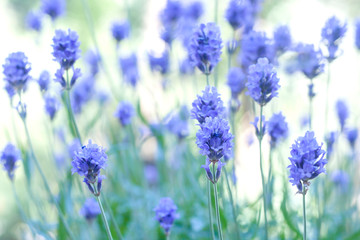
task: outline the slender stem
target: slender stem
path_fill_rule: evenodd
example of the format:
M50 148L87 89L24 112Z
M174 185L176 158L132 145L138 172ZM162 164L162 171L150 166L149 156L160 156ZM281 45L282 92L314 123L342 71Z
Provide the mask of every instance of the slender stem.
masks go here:
M100 209L101 209L101 213L106 229L107 234L109 239L112 240L113 240L109 226L108 222L107 221L103 207L101 201L100 196L95 196L99 205Z
M262 120L263 106L260 106L260 132L258 138L259 142L260 160L260 167L262 183L263 193L263 201L264 209L265 227L265 239L268 239L268 228L267 217L267 213L266 194L266 188L263 170L262 153L262 141L263 135Z
M206 74L207 87L208 86L210 86L209 81L209 74Z
M76 136L79 140L82 145L82 141L80 133L78 129L74 114L73 113L70 97L70 88L71 90L70 84L68 70L66 70L66 92L67 110L69 115L74 129L75 131Z
M237 236L237 239L240 239L240 233L239 233L237 221L236 216L236 211L234 202L232 192L230 188L229 179L228 181L229 176L227 172L226 167L222 168L224 169L226 180L228 190L230 198L231 205L232 209L233 219L235 224L235 228Z
M170 240L170 233L167 233L166 236L166 240Z
M313 90L312 89L310 93L310 88L309 90L309 130L313 129L312 128L312 101L313 97L312 94ZM309 86L310 87L308 88L313 87L313 79L310 79L311 83Z
M121 233L120 229L117 223L113 213L107 200L105 196L103 195L104 202L107 209L109 209L109 211L110 217L113 222L114 223L116 232L119 239L123 239L123 237Z
M59 216L61 221L64 225L66 231L71 239L75 240L74 234L73 234L65 220L65 218L62 212L60 207L57 202L54 196L51 191L50 187L45 176L37 159L35 155L31 140L28 129L27 124L25 118L22 118L23 123L25 130L28 143L28 144L30 148L30 153L34 161L36 166L40 173L40 175L44 183L46 191L47 191L49 196L53 203L56 207L58 211Z
M218 197L217 188L217 184L216 182L213 184L214 188L215 202L216 214L217 220L218 232L220 240L223 240L222 230L220 218L219 208ZM215 165L213 162L213 175L214 177L216 173L215 170Z
M208 188L207 186L208 192L208 209L210 224L212 239L215 240L215 237L213 223L212 216L211 199L211 190L210 181L207 181Z
M303 183L303 193L302 191L303 197L303 221L304 229L303 240L306 240L306 212L305 201L306 189L305 191L305 186Z
M328 102L329 94L330 78L330 63L329 61L328 68L328 73L326 87L326 94L325 111L325 133L326 135L328 128L327 130L328 124L328 110L329 106Z

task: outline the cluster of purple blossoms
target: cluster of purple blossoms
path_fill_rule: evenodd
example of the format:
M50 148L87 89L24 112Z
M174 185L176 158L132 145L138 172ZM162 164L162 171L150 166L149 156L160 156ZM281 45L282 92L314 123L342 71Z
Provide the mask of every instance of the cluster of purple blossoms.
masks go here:
M259 58L267 58L272 63L275 56L274 49L269 38L268 38L264 32L251 31L243 37L241 45L242 46L240 54L238 59L241 64L243 68L247 70L249 66L256 63Z
M276 28L273 34L274 43L273 46L275 50L278 54L281 54L290 49L292 45L292 39L289 27L285 25L283 25Z
M37 81L40 88L40 91L45 92L48 90L50 83L50 73L48 71L44 70L45 71L42 71L38 79L38 81Z
M353 150L355 149L355 144L358 137L358 129L356 128L351 128L346 131L346 136L348 141L350 145Z
M250 66L248 72L248 81L246 85L249 90L245 93L252 97L254 101L255 101L262 106L266 105L272 98L277 96L280 85L278 84L279 80L277 76L276 72L272 64L269 64L268 59L264 58L259 58L256 64Z
M236 30L242 27L247 25L249 21L252 21L251 5L249 1L247 0L231 0L227 8L225 13L225 17L228 22L234 30Z
M348 174L344 171L340 170L335 170L331 175L331 181L333 182L337 189L344 193L345 191L346 193L349 188L350 178Z
M273 114L273 116L266 123L266 129L271 138L270 145L271 143L271 147L276 147L279 141L288 137L288 125L284 117L281 112L277 114Z
M238 95L245 89L246 85L245 86L246 80L246 76L241 69L241 68L234 67L230 69L227 76L227 84L230 88L232 97L233 99L237 99Z
M66 6L66 1L64 0L42 0L41 3L41 9L43 13L49 15L53 21L57 18L63 14L64 14Z
M85 56L85 60L86 62L89 67L91 75L94 76L99 72L99 65L101 61L100 55L96 52L98 51L88 50Z
M13 180L14 176L14 171L16 168L16 162L21 159L21 155L20 152L13 144L9 143L8 143L3 150L1 154L0 161L0 162L3 166L5 171L7 171L8 177L11 179L9 180Z
M206 24L201 24L198 29L194 32L189 45L188 50L189 56L191 61L194 66L198 67L200 71L207 75L211 73L213 69L219 62L222 51L222 41L219 27L214 23L208 23Z
M174 0L168 0L164 10L162 11L160 15L160 19L162 23L164 26L169 25L173 25L177 23L180 19L182 15L183 11L183 7L180 1Z
M178 137L179 141L180 140L188 136L189 134L189 125L188 127L189 112L186 106L185 105L180 108L179 112L176 113L172 115L166 126L169 131Z
M343 131L347 120L349 116L349 110L345 101L340 99L341 100L337 100L336 105L336 110L339 122L341 127L341 131Z
M325 58L327 58L329 62L332 62L336 58L338 54L337 54L339 47L339 45L347 30L347 24L345 23L341 23L340 20L334 16L330 18L329 18L325 24L325 25L322 30L321 34L322 40L327 48L329 55Z
M15 53L8 54L10 55L5 59L5 63L3 65L3 73L5 76L4 81L5 79L6 85L7 91L14 91L16 92L21 91L25 89L27 83L31 78L29 74L30 70L31 70L31 66L28 60L28 59L23 52L15 52Z
M53 38L53 53L52 53L55 59L54 60L58 62L60 65L62 69L67 70L71 68L79 57L80 57L80 48L79 50L80 43L78 40L78 34L74 31L68 29L68 32L67 32L63 30L57 30L55 31L55 35Z
M100 213L101 215L101 210L97 202L97 201L92 198L87 198L79 213L82 216L89 222L93 221Z
M91 140L89 140L87 145L83 146L74 152L72 163L72 174L77 173L81 176L85 176L83 182L87 185L89 189L94 195L99 196L100 194L103 178L104 180L105 176L99 176L101 169L105 169L106 163L108 158L106 153L104 149L96 144L93 144ZM96 182L97 184L95 188Z
M137 84L139 80L138 62L137 57L135 53L134 53L130 55L129 56L120 58L120 60L119 60L122 73L124 80L127 83L134 87L136 87Z
M332 154L334 145L336 138L336 134L335 132L331 132L325 136L325 140L327 149L327 159L331 159L330 158Z
M199 123L199 124L203 124L204 123L206 118L209 117L215 118L216 117L223 118L225 115L226 110L216 88L207 86L203 92L203 95L201 96L198 95L197 98L192 104L193 107L191 111L191 117L192 119L196 119Z
M299 44L296 48L297 56L296 60L297 66L297 70L298 70L302 71L307 78L312 79L316 77L321 73L323 72L324 65L323 60L323 56L321 50L315 50L314 45L310 44Z
M157 71L164 75L168 73L170 69L169 70L170 65L169 60L169 53L166 49L160 56L157 56L153 54L148 54L151 71Z
M117 44L118 44L123 40L129 36L130 29L130 25L129 22L125 21L121 22L114 22L112 25L111 30L113 38L116 40Z
M172 226L174 222L180 216L175 212L177 211L177 207L174 203L172 199L168 197L160 199L159 203L154 209L155 215L156 213L156 218L160 225L164 230L166 235L168 235Z
M38 32L41 31L42 27L42 14L40 12L32 11L28 13L26 17L26 25L28 28Z
M288 167L290 171L289 178L290 183L296 186L300 193L306 194L307 189L310 184L309 180L313 179L325 171L324 167L327 163L327 160L324 158L326 153L322 148L322 143L320 146L317 142L313 132L307 131L304 137L299 137L292 146L289 159L291 163Z
M56 114L60 107L60 103L57 99L57 98L53 96L48 95L44 97L45 103L45 110L46 112L49 116L51 120L53 120Z
M123 126L125 126L131 123L132 118L135 116L135 110L133 106L130 102L125 101L121 101L123 102L120 102L114 114L114 115L118 120L121 124Z

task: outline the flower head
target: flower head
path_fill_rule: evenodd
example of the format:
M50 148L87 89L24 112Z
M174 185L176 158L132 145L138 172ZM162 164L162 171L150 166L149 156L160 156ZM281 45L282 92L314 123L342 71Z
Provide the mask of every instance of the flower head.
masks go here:
M92 198L88 198L80 210L80 215L84 217L86 220L91 222L93 220L100 214L101 214L101 210L97 202L97 201Z
M356 128L351 128L346 131L346 136L349 143L352 149L355 149L355 145L358 135L358 129Z
M177 207L174 203L172 199L168 197L160 199L159 203L154 209L155 215L156 213L156 218L160 225L164 230L166 234L169 234L171 228L175 219L179 218L179 215L175 212L177 211Z
M7 171L9 179L12 180L13 180L14 176L14 171L16 168L16 162L21 159L20 151L12 144L10 143L8 143L3 150L1 154L0 161L0 163L4 166L4 170Z
M333 151L333 147L336 139L336 134L335 132L331 132L325 136L325 140L327 148L327 159L330 159L331 156Z
M224 117L225 115L225 108L219 94L218 93L216 88L207 86L203 92L203 95L201 96L198 95L197 98L192 104L193 107L191 111L191 118L194 119L198 120L199 124L203 124L204 123L206 118L209 117Z
M199 130L196 135L196 143L200 150L200 154L206 156L212 162L216 162L220 160L224 155L231 155L232 143L231 141L233 137L230 132L230 128L227 120L218 117L212 118L214 117L207 117L204 123L201 125Z
M42 16L40 12L32 11L28 13L26 17L26 25L28 28L38 32L41 31L42 27Z
M116 43L118 43L129 36L130 29L130 25L129 22L125 21L123 22L114 22L112 25L111 30L113 38L118 42Z
M271 142L270 142L272 147L275 147L280 140L282 139L286 139L288 136L288 125L286 121L285 122L285 117L283 116L281 112L277 114L273 114L273 115L266 123L266 127L267 131L271 138Z
M347 30L347 25L348 24L344 23L339 22L341 21L334 16L330 18L329 18L325 24L325 25L322 30L321 34L322 40L327 48L328 52L328 54L327 58L329 62L333 61L337 56L337 52L339 48L339 45Z
M227 76L227 84L230 88L232 96L232 98L236 99L241 92L245 89L246 76L240 68L234 67L230 69Z
M47 91L50 83L50 73L48 71L44 70L45 71L42 71L37 82L38 82L39 86L41 91Z
M149 54L149 59L151 71L158 71L163 75L169 72L169 53L166 49L160 56L157 56L153 54Z
M184 15L188 18L192 19L192 20L196 21L203 15L204 11L203 3L200 1L194 1L184 8Z
M49 116L51 120L53 120L56 114L59 109L60 105L60 102L57 100L58 99L52 96L48 95L44 97L45 103L45 108L46 112Z
M53 53L52 53L55 59L53 60L57 61L64 70L67 70L73 66L75 62L80 56L80 48L79 50L80 43L78 40L78 34L74 31L68 29L68 32L67 32L63 30L57 30L55 31L55 35L53 38Z
M189 125L188 127L189 112L186 106L182 106L178 112L172 115L166 126L169 131L178 137L178 139L182 139L189 135Z
M226 19L234 30L238 29L245 25L252 19L251 8L250 2L247 0L246 1L242 0L231 0L227 8L225 13L225 17Z
M288 167L290 171L289 178L290 183L297 186L299 192L306 192L307 188L310 185L309 180L313 179L321 173L326 172L324 167L328 161L324 158L326 153L322 148L322 143L320 146L317 142L313 132L307 131L304 137L299 137L292 146L289 159L291 163ZM305 188L303 191L303 186Z
M349 116L349 110L347 105L345 101L343 100L337 100L336 105L336 110L339 122L341 127L341 132L344 129L346 122Z
M167 0L167 3L164 10L162 11L160 15L160 19L163 25L171 25L176 24L182 15L183 7L180 1L174 0Z
M42 12L50 16L53 21L57 18L63 14L64 14L66 6L66 1L64 0L42 0L41 3L41 8Z
M131 86L136 87L137 83L138 83L139 79L138 62L137 57L135 53L134 53L130 55L129 56L120 58L120 65L123 77L126 83L130 84Z
M321 50L315 50L314 45L310 44L299 44L296 49L297 53L297 60L296 60L298 67L297 65L298 70L302 71L307 78L312 79L319 75L319 74L323 72L324 65L323 62L323 56Z
M262 106L266 105L272 98L277 96L280 85L278 84L279 80L276 74L276 72L272 64L269 64L268 59L264 58L259 58L256 64L250 66L248 72L248 81L246 85L248 89L247 94L251 96L256 102Z
M90 101L94 95L95 79L91 76L87 76L89 77L82 78L78 83L73 89L73 91L71 91L71 103L75 114L81 113L82 110L84 105Z
M291 49L290 48L292 44L292 40L289 27L285 25L282 25L275 29L273 36L274 40L274 45L275 51L279 53L283 53L289 49Z
M133 106L130 102L125 101L121 101L123 102L120 102L114 114L114 115L118 120L121 124L123 126L125 126L131 123L132 118L135 116L135 110Z
M11 86L14 90L19 91L24 90L28 81L31 77L29 75L30 69L31 71L31 66L28 60L28 59L23 52L14 52L16 53L12 53L5 59L5 63L3 65L3 72L5 76L4 80L5 80L7 84Z
M337 188L339 190L342 192L346 192L348 190L350 181L349 175L344 171L340 170L335 170L331 175L331 180Z
M213 69L219 62L222 51L222 41L219 27L214 23L209 23L205 24L201 24L198 29L194 32L192 37L190 41L190 44L188 48L190 58L193 65L199 68L199 70L206 74L210 74Z
M88 65L90 69L91 75L94 76L99 72L99 65L101 61L100 55L95 51L91 50L88 50L85 56L85 60Z

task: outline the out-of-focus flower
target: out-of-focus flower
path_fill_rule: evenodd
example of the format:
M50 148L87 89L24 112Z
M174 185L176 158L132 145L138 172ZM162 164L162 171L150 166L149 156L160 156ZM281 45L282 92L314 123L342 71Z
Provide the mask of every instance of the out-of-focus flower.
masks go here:
M289 27L285 25L283 25L278 27L277 27L273 35L274 41L274 45L275 51L279 54L281 54L290 49L292 44L292 39Z
M212 72L213 68L217 65L220 60L220 58L222 51L222 41L219 27L214 23L209 23L205 24L201 24L197 30L193 34L190 44L188 48L189 56L193 65L199 68L199 70L208 75Z
M233 40L228 41L226 44L227 53L230 55L234 54L235 53L237 49L239 44L237 40L233 39Z
M89 77L82 78L79 82L74 88L71 92L71 103L75 114L81 113L83 107L86 103L90 101L93 96L95 83L95 79L93 77L89 76Z
M114 115L118 120L121 124L123 126L125 126L131 123L132 118L135 116L135 110L133 106L130 102L125 101L121 101L123 102L120 102L114 114Z
M217 117L213 118L211 117L207 117L204 123L200 125L200 129L196 135L196 143L200 150L200 154L206 156L212 162L216 162L220 160L224 155L231 155L232 143L231 141L233 137L230 131L230 127L227 120Z
M188 127L189 112L186 106L185 105L180 108L180 111L172 115L166 126L169 131L178 137L178 139L182 139L189 135L189 125Z
M101 214L101 210L96 200L92 198L88 198L80 210L80 215L84 217L87 221L91 222L93 220L100 214Z
M200 1L194 1L192 2L184 8L184 15L188 18L189 18L194 21L196 21L203 15L204 11L203 3Z
M183 75L187 75L187 74L189 75L193 74L195 69L194 67L191 63L191 62L189 58L186 58L182 60L180 64L180 73Z
M344 171L340 170L335 170L331 175L331 180L334 184L336 187L336 188L340 190L340 192L347 192L347 191L349 188L350 178L348 174Z
M355 29L356 27L355 34L355 44L358 50L359 48L360 50L360 19L357 19L355 23Z
M146 164L144 167L144 175L146 180L149 184L150 185L155 185L158 181L158 171L156 166L152 164Z
M49 15L53 21L60 16L64 14L66 6L66 1L64 0L42 0L41 3L41 9L43 13Z
M333 147L336 139L336 133L334 132L330 132L330 133L326 135L325 140L327 148L327 159L330 159L331 156L333 151Z
M137 57L135 53L132 54L126 57L121 57L119 63L120 61L120 65L123 77L125 82L129 84L134 87L136 87L137 83L138 83L139 79L138 62Z
M325 172L325 165L327 164L327 160L324 158L326 153L322 148L322 143L320 146L317 142L313 132L307 131L304 137L299 137L292 146L289 159L291 163L288 167L290 171L289 178L290 183L296 186L300 193L306 193L311 180L318 176L321 173Z
M64 70L67 70L73 66L75 62L80 56L80 48L79 50L80 43L78 40L78 34L74 31L68 29L68 32L67 32L63 30L57 30L55 31L55 35L53 38L53 45L52 43L54 60L57 61Z
M251 6L249 1L247 0L231 0L227 8L225 13L225 17L226 19L234 30L241 28L243 26L248 24L248 21L252 20Z
M49 116L51 120L53 120L56 114L59 109L60 105L60 103L57 99L57 98L53 96L48 95L44 97L45 103L45 108L46 112Z
M250 66L248 72L248 81L246 85L249 90L245 93L252 97L256 102L262 106L266 105L272 98L277 96L280 85L278 84L279 80L276 74L276 72L272 64L269 64L268 59L264 58L259 58L256 64Z
M26 19L26 25L28 28L38 32L41 31L42 27L42 14L39 12L35 11L31 11L27 14Z
M21 159L21 155L19 150L13 144L9 143L8 143L3 150L1 154L0 161L0 162L3 166L5 171L7 172L8 176L10 179L12 181L14 177L14 171L16 168L16 162Z
M347 24L345 23L341 23L340 20L334 16L330 18L329 18L325 24L325 25L322 30L321 34L322 40L327 48L329 56L328 54L327 58L330 63L331 62L338 57L337 53L339 48L339 45L347 30Z
M261 122L262 126L257 127L259 126L258 125L260 118L256 116L257 117L255 117L253 122L250 122L250 124L252 124L254 126L256 135L258 138L262 139L262 136L263 138L265 131L266 133L266 126L265 117L266 116L262 115L262 120ZM259 128L260 127L262 131L261 130L261 134Z
M101 60L100 56L96 51L92 50L88 50L85 56L85 60L88 65L90 69L91 75L94 76L99 72L99 65Z
M182 16L183 8L183 7L180 1L174 0L168 0L164 10L162 11L160 15L160 19L162 23L164 26L168 25L172 25L176 24L181 17Z
M341 131L343 131L344 128L347 120L349 116L349 110L345 101L340 99L336 101L336 110L339 121L341 127Z
M271 142L270 143L272 147L276 147L279 141L280 141L287 138L288 136L288 125L284 117L281 112L277 114L273 114L273 116L266 123L266 129L271 138Z
M315 50L314 45L310 44L300 44L296 47L297 55L297 69L303 72L306 77L310 79L312 79L316 77L321 73L323 72L324 65L323 60L323 56L321 50Z
M246 76L240 68L234 67L230 69L227 76L227 84L230 88L232 96L232 98L237 99L238 95L245 89Z
M37 82L38 82L40 89L40 91L46 92L48 89L50 82L50 73L48 71L44 70L45 71L42 71Z
M169 53L166 49L160 56L155 56L157 55L150 53L149 55L148 53L149 59L150 67L153 72L155 71L159 71L163 75L169 72Z
M24 90L28 81L31 77L30 77L29 73L31 69L31 66L28 60L28 59L23 52L15 52L15 53L8 54L10 55L5 59L5 63L3 65L3 72L5 76L4 80L5 80L7 84L11 86L15 91L19 91Z
M219 117L221 118L225 116L225 108L219 94L218 93L216 88L207 86L203 92L203 95L201 96L198 95L196 100L192 103L191 117L192 119L196 119L199 123L199 124L203 124L204 123L206 118L209 117Z
M129 36L130 29L130 25L128 21L124 21L122 22L114 22L112 25L111 30L113 38L115 39L117 43L119 43L123 40Z
M239 55L238 59L242 67L247 70L249 66L256 63L259 58L268 58L269 62L273 62L275 55L274 49L269 39L264 32L251 31L243 37L241 45L241 51Z
M351 128L346 131L346 136L348 141L350 145L353 150L355 149L355 145L358 135L358 129L356 128Z
M166 235L168 235L173 224L173 222L180 216L175 212L177 211L177 207L174 203L172 199L168 197L164 198L162 198L159 203L154 209L155 215L156 213L156 218L160 225L164 230Z
M9 84L7 82L4 88L6 91L11 101L12 101L12 100L13 97L16 93L15 89Z

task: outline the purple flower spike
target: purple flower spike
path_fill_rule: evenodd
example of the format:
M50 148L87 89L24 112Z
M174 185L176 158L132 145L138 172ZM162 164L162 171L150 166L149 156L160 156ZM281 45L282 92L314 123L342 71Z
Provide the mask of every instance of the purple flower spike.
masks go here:
M20 152L13 144L9 143L8 143L1 153L0 162L3 166L5 171L7 171L8 176L10 179L12 181L14 177L14 171L16 168L16 162L21 159L21 155Z
M160 225L164 230L166 235L168 235L175 219L179 218L179 215L175 212L177 211L177 207L174 203L172 199L168 197L160 199L160 200L159 204L154 209L154 211L156 215L156 219L159 221Z
M90 222L96 218L100 213L101 215L101 210L97 202L97 201L92 198L88 198L85 202L79 213L88 221Z
M19 91L24 90L26 86L27 82L32 78L28 75L31 69L31 65L28 60L28 59L23 52L15 52L15 53L8 54L10 55L5 59L5 63L3 65L3 72L5 76L4 80L5 80L7 84L11 86L14 90Z
M79 50L80 43L78 40L78 34L74 31L68 29L68 32L67 32L63 30L57 30L55 31L55 35L53 38L53 52L54 60L57 61L64 70L67 70L71 68L79 57L80 57L80 48Z

